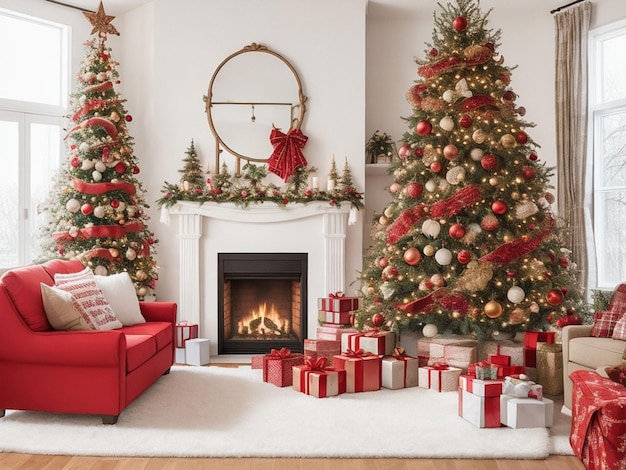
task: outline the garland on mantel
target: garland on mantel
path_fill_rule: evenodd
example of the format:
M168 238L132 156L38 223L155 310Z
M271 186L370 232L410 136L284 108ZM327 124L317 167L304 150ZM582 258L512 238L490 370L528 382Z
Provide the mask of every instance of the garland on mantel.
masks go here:
M243 166L243 173L241 178L233 178L224 163L220 170L201 182L195 179L193 184L188 183L191 179L181 178L181 184L174 184L165 182L162 190L163 196L155 202L161 207L170 207L181 201L228 203L233 203L244 208L252 204L270 202L280 206L296 203L307 203L317 201L326 201L332 206L338 206L343 202L348 202L356 209L364 209L363 194L353 187L351 174L346 161L342 176L335 179L333 190L320 190L316 188L308 187L309 176L316 171L316 167L299 168L294 175L289 178L285 187L281 188L272 183L264 184L263 180L267 174L266 166L260 166L249 163ZM333 159L333 168L335 164Z

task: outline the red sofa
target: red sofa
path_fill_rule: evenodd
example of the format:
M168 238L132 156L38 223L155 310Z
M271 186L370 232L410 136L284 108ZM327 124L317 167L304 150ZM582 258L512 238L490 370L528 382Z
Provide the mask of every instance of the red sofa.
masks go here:
M106 331L55 331L48 321L44 311L40 283L54 285L54 273L70 273L82 271L84 267L79 261L53 260L43 264L16 268L5 273L0 280L0 417L4 416L6 410L29 410L66 413L102 415L103 424L115 424L121 412L136 398L161 376L168 373L174 361L175 343L175 328L177 304L169 302L140 302L141 313L147 322Z

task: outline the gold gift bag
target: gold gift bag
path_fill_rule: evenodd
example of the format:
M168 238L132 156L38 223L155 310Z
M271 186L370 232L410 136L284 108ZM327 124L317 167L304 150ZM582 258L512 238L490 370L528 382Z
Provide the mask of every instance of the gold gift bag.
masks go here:
M537 362L536 366L537 372L537 383L541 384L543 388L543 393L547 395L558 395L563 393L563 367L562 344L550 344L543 342L537 342Z

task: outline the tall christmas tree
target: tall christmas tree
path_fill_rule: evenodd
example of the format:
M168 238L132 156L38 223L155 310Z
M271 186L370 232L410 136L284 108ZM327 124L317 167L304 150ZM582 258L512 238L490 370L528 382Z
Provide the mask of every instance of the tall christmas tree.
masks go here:
M390 168L395 181L388 188L393 197L378 220L361 278L360 305L356 320L358 328L382 323L395 330L422 328L425 324L434 324L440 332L447 330L484 339L497 334L546 329L552 326L577 323L587 314L587 306L575 278L569 250L562 245L562 230L550 208L554 198L549 191L551 171L538 157L538 146L525 130L535 125L523 120L525 109L516 105L517 96L511 87L511 70L497 52L501 33L487 28L487 14L483 15L476 0L455 0L434 14L435 28L424 59L417 59L419 77L406 94L413 113L406 120L410 130L404 134L398 153L401 159Z
M101 2L97 13L84 13L94 27L91 33L97 36L86 42L86 51L77 80L76 91L70 96L71 118L72 124L66 136L68 161L58 174L47 200L41 207L44 223L41 228L43 244L42 248L43 258L78 258L98 274L128 272L135 285L138 297L143 298L154 290L157 277L157 267L153 257L155 240L153 234L146 225L147 218L143 186L136 176L140 170L133 149L133 139L128 133L127 125L132 119L124 107L125 100L121 98L115 87L119 82L118 63L111 59L111 49L107 45L107 34L119 34L111 22L115 17L106 15Z

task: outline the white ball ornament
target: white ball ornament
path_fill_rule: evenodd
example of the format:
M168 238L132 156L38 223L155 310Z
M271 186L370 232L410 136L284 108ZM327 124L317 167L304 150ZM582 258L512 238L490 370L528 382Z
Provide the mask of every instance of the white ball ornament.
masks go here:
M79 232L80 231L78 227L74 226L72 226L69 230L68 232L69 234L72 238L76 238L78 236Z
M484 155L484 151L482 149L478 148L473 148L470 152L470 158L474 161L480 161Z
M484 131L480 129L477 129L472 135L472 137L473 141L479 144L483 143L485 141L487 137Z
M478 234L482 232L482 230L481 226L477 223L474 222L467 225L467 227L468 231L474 234Z
M84 152L82 153L87 152L91 149L90 145L86 142L81 142L79 145L79 151Z
M101 160L97 160L99 161L96 161L94 166L95 170L96 170L102 173L102 172L106 171L107 167Z
M434 255L436 250L434 246L430 245L426 245L423 250L424 255L429 257Z
M94 168L94 163L92 160L86 159L82 161L81 165L81 169L85 171L92 170L90 169Z
M128 248L126 252L126 258L131 261L132 261L137 258L137 254L135 250L131 248Z
M105 209L104 207L99 205L94 208L94 212L93 213L95 217L99 218L103 218L105 215Z
M440 179L439 182L438 186L438 190L442 192L447 192L450 187L450 183L445 179Z
M448 171L446 175L446 181L452 185L457 185L465 179L466 172L463 166L455 166Z
M521 287L517 286L512 286L508 291L507 293L507 297L509 301L515 304L517 304L523 301L525 297L525 293L523 289Z
M432 192L436 191L438 186L436 182L435 181L431 179L432 180L428 180L425 184L425 188L428 192Z
M430 338L435 337L438 333L438 329L436 325L434 324L428 324L423 327L423 328L422 332L424 336L425 337Z
M389 192L393 194L395 194L399 192L401 188L401 186L399 183L395 183L395 182L389 186Z
M77 200L73 198L69 199L66 203L66 208L69 212L73 213L77 212L80 209L81 203Z
M445 91L442 96L443 100L447 102L447 103L451 103L454 99L454 91L450 89L449 89Z
M108 274L108 270L103 266L99 265L94 268L94 274L97 275L101 276L105 276Z
M422 223L422 227L421 229L423 234L432 238L437 238L440 232L441 228L440 224L436 221L431 219L427 219Z
M92 178L94 181L95 182L100 182L102 179L102 173L96 170L95 169L92 173Z
M452 260L452 252L446 248L440 248L435 254L435 259L437 263L443 266L446 266L450 264Z
M445 281L444 277L440 274L433 274L435 275L431 276L431 281L435 287L442 287L445 285Z
M448 116L445 116L440 120L439 127L443 130L448 132L453 130L454 128L454 122L452 118Z

